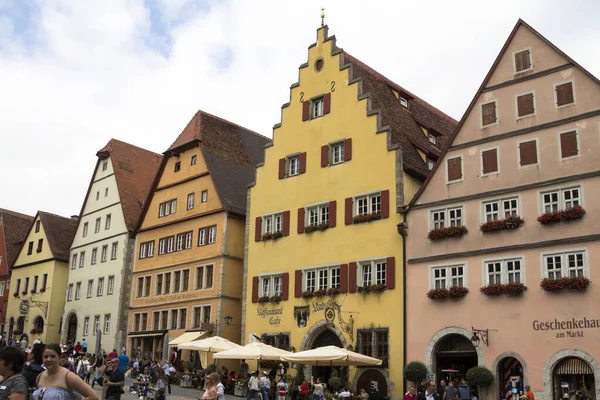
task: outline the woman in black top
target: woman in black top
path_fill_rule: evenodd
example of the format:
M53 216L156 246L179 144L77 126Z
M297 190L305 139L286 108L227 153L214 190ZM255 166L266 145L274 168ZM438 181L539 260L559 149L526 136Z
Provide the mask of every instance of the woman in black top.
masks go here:
M25 356L24 352L17 348L13 347L6 347L0 351L0 375L5 378L0 383L0 400L8 400L10 396L10 400L27 400L29 393L29 386L26 378L21 373L25 360Z

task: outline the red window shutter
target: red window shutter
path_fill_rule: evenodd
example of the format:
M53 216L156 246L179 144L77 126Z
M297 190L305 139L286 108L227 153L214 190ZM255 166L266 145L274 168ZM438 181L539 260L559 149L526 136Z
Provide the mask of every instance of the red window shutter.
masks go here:
M537 145L535 140L531 140L533 141L523 142L519 144L520 161L520 165L523 166L537 164Z
M386 259L386 283L387 289L394 289L395 287L395 259L394 257L390 257Z
M352 158L352 139L350 138L344 140L344 161L350 161Z
M351 198L346 198L345 201L345 225L351 225L353 222L353 209L352 211L353 203L353 199Z
M574 156L578 155L577 135L576 131L573 131L560 134L561 153L563 158Z
M284 179L286 174L285 173L286 164L286 160L287 159L283 158L279 160L279 174L278 172L279 179Z
M323 114L326 114L330 113L331 99L331 93L328 93L323 96L324 103L323 106Z
M534 104L534 97L532 93L517 97L517 109L519 117L529 115L535 113Z
M336 211L337 206L337 202L335 200L329 202L329 227L332 228L336 226L337 210Z
M305 207L304 209L303 207L298 209L297 228L297 233L300 234L304 233L305 213Z
M282 276L282 300L288 300L289 296L289 273L285 272Z
M348 264L349 272L348 270L349 280L349 285L348 292L351 293L355 293L357 288L357 264L356 262L352 262Z
M496 123L497 119L496 114L496 104L495 102L491 102L489 103L483 104L481 108L482 116L482 125L484 126Z
M302 104L302 120L304 121L309 120L310 102L311 101L304 101Z
M388 218L389 216L389 209L390 205L389 198L389 190L385 190L381 192L381 218Z
M255 241L259 242L260 240L261 242L262 230L262 217L256 217L255 230Z
M447 167L448 181L452 181L459 180L462 178L462 164L460 156L455 158L452 158L447 160Z
M341 264L340 267L340 289L341 293L347 293L348 289L348 264Z
M524 69L523 66L521 54L523 53L516 53L515 56L515 71L518 72Z
M301 153L300 152L299 161L300 165L299 166L299 173L302 174L306 172L306 163L307 153L305 152Z
M258 276L254 276L252 280L252 302L257 304L259 295L258 297L259 280Z
M515 68L516 72L527 70L531 67L530 56L530 52L529 50L525 50L515 54Z
M325 146L321 146L321 167L327 167L329 164L329 146L327 145L323 145Z
M556 90L557 106L561 106L573 103L574 101L574 96L572 82L568 82L563 84L556 86Z
M482 152L483 174L486 174L498 171L497 149L491 149Z
M295 292L294 294L296 298L297 298L301 297L302 293L302 270L296 270L295 273Z
M283 216L283 235L285 236L289 236L290 226L290 211L284 211Z

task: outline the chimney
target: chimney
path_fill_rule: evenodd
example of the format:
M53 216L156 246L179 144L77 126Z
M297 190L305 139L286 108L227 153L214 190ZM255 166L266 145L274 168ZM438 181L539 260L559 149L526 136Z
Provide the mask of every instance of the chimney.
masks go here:
M73 220L77 221L79 220L79 216L77 215L71 215L70 219L71 218Z

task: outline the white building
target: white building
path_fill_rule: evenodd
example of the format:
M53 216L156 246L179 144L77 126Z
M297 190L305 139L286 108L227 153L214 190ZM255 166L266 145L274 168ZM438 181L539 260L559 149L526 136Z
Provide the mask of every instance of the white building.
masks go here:
M101 332L100 348L108 352L122 344L121 339L126 334L128 301L131 288L131 277L135 248L135 240L132 236L137 224L149 191L159 168L162 156L111 138L107 145L97 153L98 160L81 211L77 231L70 249L70 265L64 313L62 319L61 341L75 343L87 339L88 352L95 353L98 338L97 331Z

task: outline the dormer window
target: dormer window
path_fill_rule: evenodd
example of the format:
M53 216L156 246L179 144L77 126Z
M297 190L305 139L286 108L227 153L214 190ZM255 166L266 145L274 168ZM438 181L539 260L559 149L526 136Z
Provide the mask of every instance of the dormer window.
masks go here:
M400 104L404 107L408 109L408 100L405 98L401 96L400 97Z
M431 159L427 159L427 165L429 170L431 171L433 168L435 164L435 161Z
M305 121L315 119L321 117L330 112L331 102L331 93L326 93L326 94L315 97L302 103L302 120Z
M437 146L437 137L434 135L430 133L429 133L428 137L429 141L432 145Z
M531 53L531 49L524 49L514 53L514 70L516 74L524 72L533 69L532 64Z
M174 171L176 172L180 171L181 167L181 162L176 162L174 166Z

